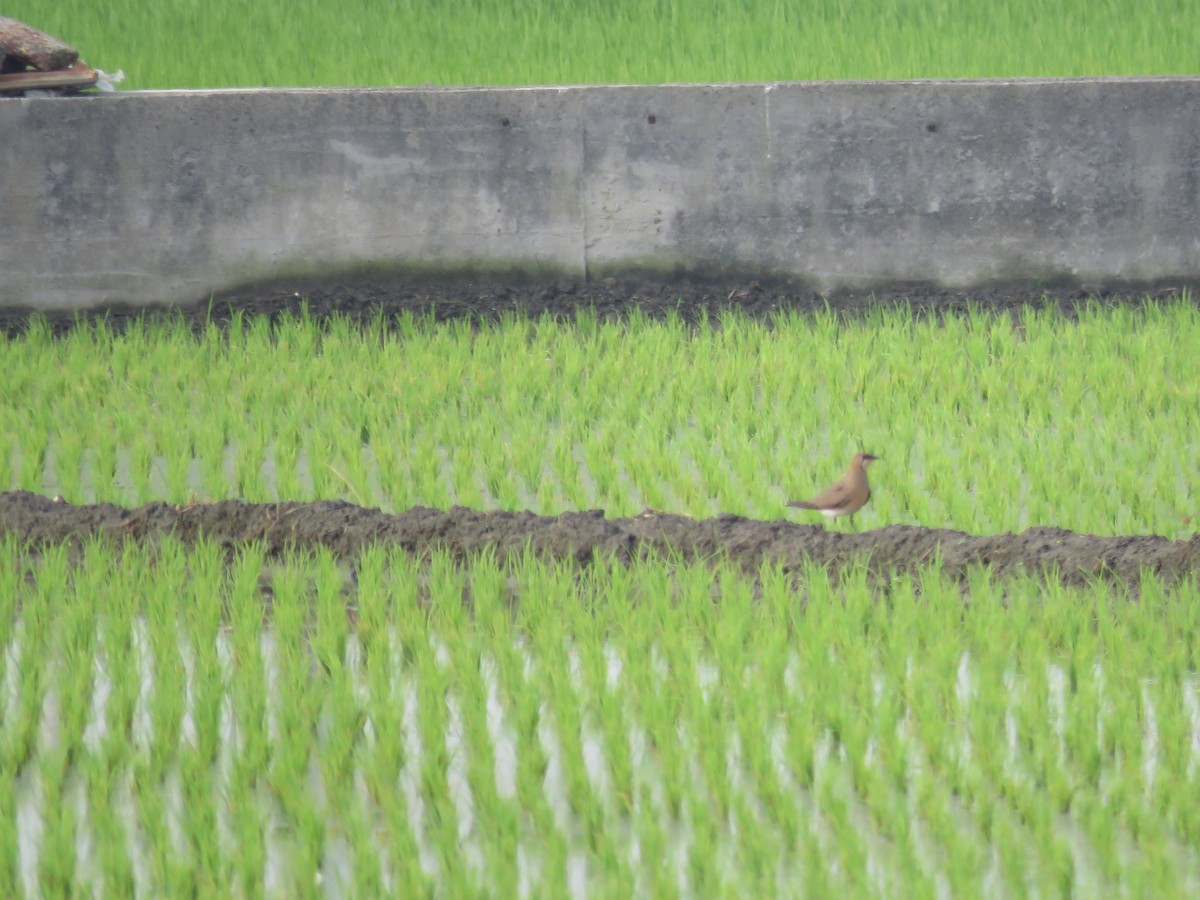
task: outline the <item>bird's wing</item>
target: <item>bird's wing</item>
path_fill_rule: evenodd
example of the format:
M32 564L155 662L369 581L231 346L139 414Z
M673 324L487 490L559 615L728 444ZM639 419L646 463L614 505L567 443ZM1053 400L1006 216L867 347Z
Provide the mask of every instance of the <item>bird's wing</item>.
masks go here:
M810 501L814 507L821 509L836 510L848 505L853 501L852 492L847 484L843 482L839 482L824 491Z

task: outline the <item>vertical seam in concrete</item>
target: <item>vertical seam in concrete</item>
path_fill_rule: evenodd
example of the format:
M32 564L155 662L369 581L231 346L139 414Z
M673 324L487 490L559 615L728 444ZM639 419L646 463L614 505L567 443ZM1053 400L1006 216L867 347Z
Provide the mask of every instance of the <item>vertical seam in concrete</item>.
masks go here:
M581 168L579 189L580 193L582 228L582 241L581 254L582 278L585 285L590 282L589 260L590 248L589 244L590 236L589 224L591 212L587 186L590 175L588 155L588 146L586 121L580 120L580 134L581 146L580 150Z
M764 85L764 118L766 159L770 160L772 156L772 145L771 141L772 135L770 112L771 97L774 86L773 84Z

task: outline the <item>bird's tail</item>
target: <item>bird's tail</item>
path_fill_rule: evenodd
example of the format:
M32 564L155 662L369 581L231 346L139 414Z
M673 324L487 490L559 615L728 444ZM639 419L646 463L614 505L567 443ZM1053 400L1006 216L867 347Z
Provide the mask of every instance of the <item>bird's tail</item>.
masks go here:
M797 500L795 501L789 501L786 505L793 508L812 509L817 509L818 507L808 501L803 501Z

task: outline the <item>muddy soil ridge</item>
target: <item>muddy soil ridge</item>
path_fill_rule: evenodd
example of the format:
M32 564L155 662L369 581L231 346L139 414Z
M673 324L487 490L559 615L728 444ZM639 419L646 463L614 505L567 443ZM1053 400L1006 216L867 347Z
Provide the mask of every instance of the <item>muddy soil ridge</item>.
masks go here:
M759 521L732 515L700 520L655 511L628 518L607 518L601 509L551 515L454 507L448 510L418 507L394 515L340 501L253 504L235 500L179 506L159 502L132 509L109 504L75 505L25 491L0 493L0 532L36 546L100 539L153 543L168 535L187 543L208 540L232 550L251 542L262 542L271 557L323 547L350 564L372 543L399 548L421 557L442 550L463 562L489 551L504 560L531 551L544 558L588 563L602 556L630 563L649 556L693 560L728 559L751 571L770 560L795 573L812 563L827 565L835 575L846 567L864 563L876 576L920 569L939 559L943 573L962 581L982 565L998 577L1028 572L1076 586L1100 581L1124 583L1135 589L1143 571L1152 573L1168 583L1193 578L1200 572L1200 534L1176 542L1160 536L1093 536L1050 527L1032 528L1020 534L977 536L950 530L896 524L860 534L783 521Z

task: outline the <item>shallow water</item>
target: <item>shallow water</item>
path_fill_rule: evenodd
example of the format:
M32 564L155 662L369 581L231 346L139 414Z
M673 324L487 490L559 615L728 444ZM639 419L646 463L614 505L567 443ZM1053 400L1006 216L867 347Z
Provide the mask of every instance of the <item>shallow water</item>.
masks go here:
M768 747L774 786L769 792L759 776L747 770L742 735L731 731L724 749L723 781L735 803L720 823L718 868L725 883L738 884L743 840L776 827L773 807L785 803L807 824L832 884L843 882L854 855L861 854L865 883L878 895L891 895L901 886L901 856L910 853L937 896L951 896L952 848L940 843L923 818L912 790L896 798L909 805L910 831L903 837L883 833L859 792L845 747L827 730L816 744L811 786L805 784L788 752L788 721L778 718L761 737ZM601 827L623 856L640 893L648 891L664 865L681 896L696 896L702 889L692 882L691 854L696 842L694 798L686 798L677 816L671 812L661 758L632 712L624 713L627 747L607 747L573 647L567 647L568 677L580 709L581 770L601 812ZM573 898L589 897L604 862L592 852L593 836L570 802L569 769L555 709L543 701L535 737L548 762L540 784L553 827L567 848L562 883L549 884L547 835L522 813L515 849L518 894L525 897L561 890ZM435 883L448 884L422 776L430 750L419 728L420 687L402 663L399 639L393 635L392 697L402 708L400 735L405 759L397 782L421 868ZM39 895L48 810L39 763L62 745L61 700L53 683L42 700L37 756L19 770L12 793L20 882L27 895ZM471 782L469 740L453 678L446 698L444 744L457 856L479 886L490 884L488 823L480 821ZM136 624L132 648L140 683L129 735L135 755L159 740L152 716L156 674L165 663L182 666L185 694L180 733L164 739L195 743L195 650L181 637L178 661L155 660L143 623ZM507 803L518 802L518 743L493 659L480 657L495 792ZM364 860L339 828L327 831L319 855L318 890L330 898L355 895L356 865L376 866L385 887L392 884L391 848L383 830L376 830L377 858ZM948 809L964 846L974 847L991 862L977 884L984 897L1024 893L1031 885L1010 883L1000 859L1015 850L1035 864L1041 855L1033 833L1014 818L1019 847L992 847L969 810L950 797ZM153 894L156 861L134 794L140 789L127 765L112 773L113 805L124 831L134 885L139 894ZM232 693L233 648L228 633L214 635L226 693L220 716L220 749L212 771L212 795L224 799L233 788L231 773L245 747L235 721ZM290 855L296 836L282 806L263 790L256 797L263 818L266 849L261 885L268 894L291 891ZM1060 814L1052 827L1071 851L1074 891L1091 896L1112 889L1086 829L1069 814ZM69 773L63 795L78 817L74 845L77 885L98 886L102 879L83 776L78 768ZM82 753L96 754L108 735L113 685L103 655L96 656ZM1014 711L1029 684L1011 671L1004 680L1010 706L1004 722L1003 764L1014 783L1030 784L1031 774ZM1065 746L1065 724L1071 711L1064 670L1053 664L1046 671L1048 727L1055 736L1058 766L1078 777ZM276 748L288 739L279 722L280 678L277 638L269 629L261 638L268 743ZM168 848L184 854L187 811L176 763L162 784ZM1142 777L1148 797L1159 789L1159 711L1147 692L1144 701ZM313 754L307 786L318 809L332 815L350 804L376 818L361 778L351 796L330 797ZM23 636L20 622L4 655L4 710L18 709ZM910 786L932 770L929 755L906 718L899 723ZM1189 774L1200 768L1200 695L1194 678L1186 683L1182 703L1190 727ZM613 754L628 754L638 786L631 815L623 815L612 777ZM681 724L675 732L693 784L706 784L698 737ZM1170 850L1181 883L1200 886L1200 859L1194 849L1172 839ZM612 645L604 647L604 691L621 697L626 661ZM804 855L781 846L776 873L782 885L806 879ZM218 802L215 839L222 855L238 853L228 803ZM978 676L966 654L957 666L955 700L962 708L971 704ZM972 735L963 726L950 735L957 766L976 766ZM367 697L361 648L351 635L344 655L362 701ZM706 705L724 673L702 659L693 672ZM665 829L659 857L648 852L637 823L647 814ZM803 705L806 686L796 681L794 660L780 688ZM1138 844L1117 825L1127 866L1138 865ZM895 686L878 673L873 678L874 703ZM435 660L444 670L452 666L447 648L434 641ZM528 680L539 665L518 642ZM838 821L847 822L859 847L850 848ZM368 720L362 740L385 740ZM866 761L880 765L869 741ZM666 661L655 652L655 667L665 673ZM330 725L324 713L316 740Z

